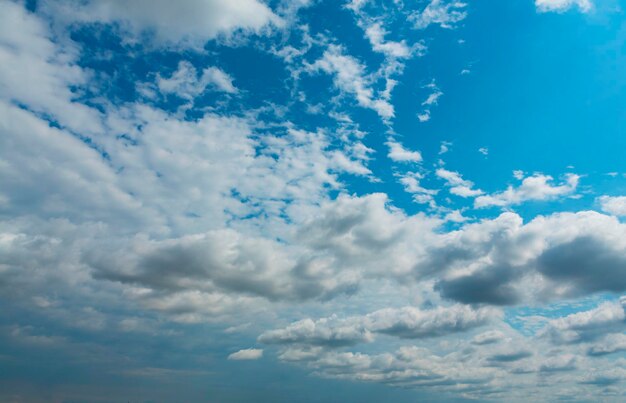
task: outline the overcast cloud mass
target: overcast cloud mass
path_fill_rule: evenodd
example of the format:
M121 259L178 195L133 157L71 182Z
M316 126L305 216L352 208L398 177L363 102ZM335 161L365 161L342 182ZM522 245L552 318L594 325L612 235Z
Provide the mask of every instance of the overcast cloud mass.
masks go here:
M626 116L622 106L626 104L626 26L622 0L515 0L500 2L437 0L107 0L0 0L0 402L455 402L626 401Z

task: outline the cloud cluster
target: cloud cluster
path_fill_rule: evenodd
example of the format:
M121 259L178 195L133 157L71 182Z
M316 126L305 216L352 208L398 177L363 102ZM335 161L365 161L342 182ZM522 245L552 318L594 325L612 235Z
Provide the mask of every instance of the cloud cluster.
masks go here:
M511 186L505 191L489 195L478 196L475 200L475 208L483 208L493 206L507 206L519 204L526 201L539 200L549 200L571 194L576 190L581 176L573 174L567 174L563 184L554 186L549 183L554 179L550 176L541 174L535 174L522 179L523 180L519 187L515 188Z
M323 53L322 57L306 68L312 73L320 71L333 75L334 86L342 92L352 95L356 100L360 106L374 110L382 119L388 119L394 117L394 107L385 97L376 95L371 83L372 77L367 75L365 66L358 60L352 56L345 54L345 50L341 47L336 45L329 45L328 49Z
M335 316L318 320L306 319L294 323L282 329L268 331L259 336L258 341L267 344L291 344L315 346L320 346L330 348L349 346L372 341L376 333L389 335L406 339L417 339L441 336L464 331L483 325L499 317L499 313L494 310L483 308L475 310L463 305L454 305L449 307L439 307L429 310L424 310L414 307L406 307L395 309L390 308L376 311L363 316L340 319Z
M280 360L297 363L322 376L419 388L468 397L522 400L558 391L567 396L592 396L596 387L608 396L617 393L625 378L625 302L615 297L626 292L626 226L615 217L624 215L624 197L601 196L597 201L605 214L592 211L554 213L527 219L511 211L492 217L486 207L509 208L530 201L553 201L574 196L581 177L569 173L557 184L550 175L514 173L520 184L490 195L440 161L428 172L428 153L406 148L390 128L395 112L391 94L406 63L424 50L422 43L390 34L388 20L371 15L367 2L352 1L350 8L367 50L378 57L376 66L326 33L311 33L305 24L281 38L254 51L267 53L287 70L289 101L251 102L245 95L254 90L216 60L207 60L205 43L240 32L255 33L297 21L299 9L308 2L282 2L272 11L265 2L212 0L187 2L55 1L40 1L32 12L17 2L0 2L0 297L7 311L0 322L0 337L22 352L30 347L80 355L79 362L124 362L123 376L189 375L196 372L137 365L123 353L134 350L154 360L147 338L168 346L174 338L182 351L193 351L207 339L218 339L220 360L255 360L276 352ZM88 47L71 38L75 29L102 33L102 26L123 37L120 47L131 53L187 50L176 58L174 71L153 70L136 86L164 95L110 100L96 90L104 79L87 65ZM397 5L418 31L433 25L454 29L468 14L464 3L433 0L415 14ZM329 74L333 84L315 96L333 98L329 105L310 105L299 75ZM382 135L367 133L355 120L360 111L340 101L348 99L377 113ZM391 177L419 204L400 209L397 196L388 194ZM567 312L540 311L548 304L577 299L586 302L606 299L587 309L571 303ZM456 209L439 207L440 184L468 206ZM230 110L223 103L193 108L206 93L238 103ZM433 84L423 106L429 112L443 93ZM299 122L295 106L322 123ZM385 155L394 163L390 175L380 174ZM528 305L541 312L531 317L520 314ZM187 102L182 109L168 104L172 97ZM238 348L253 345L255 336L268 349ZM555 2L551 7L564 8L573 2ZM536 379L556 379L551 387ZM443 142L439 154L450 151Z
M130 3L119 0L109 1L93 0L87 1L65 0L47 0L41 5L50 13L63 19L67 23L91 24L96 23L117 23L125 30L139 38L147 33L152 33L158 44L167 45L201 47L208 41L220 35L229 35L237 30L259 32L269 24L279 26L284 23L265 3L255 0L195 0L176 5L166 0L141 0Z

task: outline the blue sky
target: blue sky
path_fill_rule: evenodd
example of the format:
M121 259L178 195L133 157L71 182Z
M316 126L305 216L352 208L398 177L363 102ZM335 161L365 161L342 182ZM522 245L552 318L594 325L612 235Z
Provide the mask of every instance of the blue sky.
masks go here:
M624 160L626 37L623 3L617 0L517 0L494 2L430 0L187 0L183 2L136 0L4 0L0 2L0 330L0 400L14 402L257 402L304 402L625 401L626 392L626 164Z

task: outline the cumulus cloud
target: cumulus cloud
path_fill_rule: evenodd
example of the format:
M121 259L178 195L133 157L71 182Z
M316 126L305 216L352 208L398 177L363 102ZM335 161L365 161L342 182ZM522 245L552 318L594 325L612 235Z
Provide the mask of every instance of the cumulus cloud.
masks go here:
M484 192L479 189L473 189L474 183L468 180L463 179L461 175L458 172L446 170L445 168L440 168L436 170L436 175L440 178L444 179L449 187L450 193L464 198L471 197L475 197L483 194Z
M438 190L434 189L428 189L422 186L420 182L424 177L424 175L418 172L407 172L399 176L399 181L403 186L406 192L413 194L414 201L421 204L428 204L432 207L435 207L434 195L438 194Z
M428 310L424 310L414 307L406 307L395 309L389 308L376 311L363 316L358 316L341 319L334 316L317 320L306 319L294 323L282 329L265 332L258 338L259 342L270 344L299 344L328 347L344 347L373 341L373 333L380 333L406 339L417 339L442 336L454 333L466 331L486 324L500 316L498 311L491 309L483 308L475 310L467 306L459 305L455 305L448 307L438 307Z
M547 217L539 217L524 225L517 214L506 213L495 219L467 225L459 231L448 235L430 248L427 258L416 264L415 270L422 275L431 275L433 267L437 267L441 278L435 286L443 296L465 303L487 303L499 305L515 304L527 299L549 299L587 295L603 291L622 292L626 290L623 280L625 266L623 260L626 255L626 246L621 239L626 227L614 218L593 212L555 214Z
M145 244L136 243L132 252L122 252L118 257L107 251L107 256L92 252L86 258L90 265L96 268L98 277L170 292L194 290L209 292L217 290L258 296L274 300L297 300L328 296L338 292L353 292L358 277L333 274L330 268L325 266L323 261L301 261L289 256L288 251L278 244L262 238L250 238L232 230L218 230L212 232ZM132 261L125 257L132 256Z
M182 4L175 4L166 0L140 0L129 3L122 0L105 1L97 0L82 1L72 0L63 1L49 0L42 4L48 8L50 13L71 23L118 23L126 30L137 36L151 32L159 44L190 46L201 48L207 41L215 38L219 35L228 35L237 30L259 32L269 24L280 26L283 22L266 4L256 0L199 0L187 1Z
M243 349L229 355L228 358L230 360L256 360L262 358L263 354L263 349Z
M467 306L459 305L454 305L450 307L438 307L431 310L423 310L413 307L406 307L398 309L386 309L370 313L366 318L367 325L372 331L409 339L415 339L440 336L463 331L484 325L499 317L499 311L483 308L475 310Z
M606 302L593 309L576 313L560 318L551 320L541 334L549 337L555 344L568 343L577 343L593 341L610 333L622 331L626 328L625 304L618 302ZM609 353L620 350L620 342L624 342L619 335L611 335L609 339L605 338L598 344L591 347L590 354L600 355ZM616 344L609 348L604 347L605 343L610 340L614 340Z
M477 208L484 208L494 206L498 206L502 207L519 204L528 201L536 201L553 200L563 196L570 195L576 191L580 178L580 176L573 174L566 174L564 183L555 186L549 183L554 179L550 176L541 174L535 174L522 179L522 184L518 187L509 186L507 190L489 195L483 195L476 198L474 205Z
M366 329L358 318L352 318L340 320L336 317L318 319L317 321L306 319L293 323L282 329L268 331L259 336L258 341L267 344L306 344L314 346L335 347L339 347L348 346L371 341L372 337L371 333Z
M388 145L389 149L388 157L393 161L398 162L422 162L422 156L419 151L411 151L404 148L402 144L392 139L389 139L386 144Z
M344 111L332 113L329 126L299 125L281 104L248 105L242 93L237 108L198 108L188 115L147 99L119 102L89 95L93 72L82 66L83 50L70 38L57 39L49 13L66 11L65 22L102 24L133 42L149 36L161 46L194 46L236 31L257 32L280 23L264 2L212 2L185 4L163 19L164 2L136 2L122 11L122 2L39 2L35 12L27 11L22 3L0 2L0 239L0 294L5 310L0 335L9 345L5 362L27 362L13 351L55 352L94 366L133 362L149 348L144 340L181 344L174 360L197 362L197 349L213 342L206 332L219 331L272 344L280 360L300 363L317 375L417 388L478 399L521 400L573 388L575 397L593 399L592 388L614 386L623 381L624 301L601 303L595 308L560 317L537 314L543 330L510 328L524 309L501 309L496 306L530 304L540 312L543 303L581 297L608 298L626 291L626 227L618 219L621 199L604 197L597 200L611 216L595 212L555 213L526 220L511 212L478 220L464 216L466 209L439 208L433 201L437 191L425 188L427 171L391 172L410 195L358 192L343 182L353 174L372 179L379 167L369 166L374 142ZM333 75L334 86L322 95L333 94L337 88L387 120L391 115L392 74L401 72L400 60L416 49L371 20L364 30L373 50L384 55L381 69L369 74L371 66L317 36L302 34L303 52L314 60L302 68ZM489 197L481 203L506 207L528 200L548 200L574 193L579 177L571 176L555 186L547 176L516 174L522 185L485 196L473 183L439 165L434 175L444 181L451 193L465 197ZM193 52L181 54L176 71L151 71L161 93L192 101L209 89L234 94L238 81L212 63L203 65ZM464 5L434 1L414 20L450 28L464 18ZM388 137L390 160L419 163L423 155ZM156 377L189 371L150 367L118 370L123 375ZM260 359L264 350L252 348L218 354L223 360ZM403 196L429 205L402 209L393 204ZM557 386L536 383L537 375L559 378ZM433 86L424 108L435 105L440 96ZM140 352L123 349L128 345L144 345ZM120 339L113 349L101 340ZM292 14L306 2L295 3ZM278 12L292 6L280 3ZM442 154L450 143L441 143Z
M612 196L602 196L598 198L602 211L603 211L616 216L626 216L626 197L624 196L610 197Z

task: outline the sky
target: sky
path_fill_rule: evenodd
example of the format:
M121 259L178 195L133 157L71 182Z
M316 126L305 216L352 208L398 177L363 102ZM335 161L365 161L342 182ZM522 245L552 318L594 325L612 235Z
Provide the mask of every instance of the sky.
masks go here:
M526 402L531 401L622 402L626 400L626 159L626 21L620 0L182 0L0 0L0 402Z

